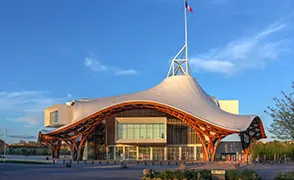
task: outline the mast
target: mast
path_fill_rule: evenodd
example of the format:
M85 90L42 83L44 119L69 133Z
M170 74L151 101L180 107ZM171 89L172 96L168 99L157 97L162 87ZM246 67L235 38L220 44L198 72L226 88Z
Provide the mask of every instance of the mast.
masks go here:
M171 76L182 75L190 75L189 71L188 56L188 37L187 18L187 8L189 7L186 0L184 0L184 27L185 41L184 45L181 49L176 55L173 59L168 72L167 77Z
M189 74L188 63L188 36L187 21L187 14L186 10L187 12L186 4L187 6L187 2L188 1L184 0L184 20L185 26L184 24L185 28L185 43L186 49L185 47L186 53L186 73Z

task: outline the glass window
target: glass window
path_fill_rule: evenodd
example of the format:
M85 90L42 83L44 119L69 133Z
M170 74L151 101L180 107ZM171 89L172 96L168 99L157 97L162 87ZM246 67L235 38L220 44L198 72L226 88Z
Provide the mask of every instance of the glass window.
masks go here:
M146 138L149 139L153 139L153 132L152 134L153 129L152 126L153 128L152 124L148 124L146 125L147 127L147 134Z
M168 155L167 159L170 160L179 160L179 147L167 147L167 157Z
M154 139L158 139L159 137L159 124L153 124L154 134Z
M121 123L123 124L118 124L117 131L118 129L118 138L121 139L156 139L165 138L165 124L163 123L141 123L143 124Z
M122 160L123 158L123 147L117 147L115 148L116 152L115 153L117 161L118 160Z
M140 137L140 128L139 124L134 124L134 139L139 139Z
M121 139L122 139L122 132L123 134L122 128L122 124L118 124L118 138Z
M159 124L159 138L165 138L165 129L164 124Z
M194 160L194 147L182 147L181 152L182 152L181 156L182 160Z
M127 137L128 134L127 133L127 128L128 124L122 124L122 139L127 139L128 135Z
M137 158L137 147L133 146L128 146L130 147L125 147L126 159L129 160L136 160Z
M152 154L153 157L153 160L157 161L164 160L164 147L153 147L152 152L153 156Z
M53 111L55 112L51 112L50 115L50 124L54 124L54 123L58 122L58 111Z
M150 160L150 147L139 147L139 160Z
M140 124L140 139L146 139L146 132L147 128L146 130L146 124Z
M132 124L128 124L127 133L128 134L127 137L129 139L134 139L134 127L133 129L134 125Z

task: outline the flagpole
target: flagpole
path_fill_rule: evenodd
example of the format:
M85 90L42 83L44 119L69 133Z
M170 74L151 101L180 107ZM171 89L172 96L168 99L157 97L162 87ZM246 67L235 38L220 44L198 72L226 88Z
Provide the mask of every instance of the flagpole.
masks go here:
M184 0L184 18L185 34L185 43L186 49L185 47L186 53L186 75L190 74L189 73L188 64L188 38L187 23L187 17L186 13L187 15L186 10L187 10L186 5L186 0Z

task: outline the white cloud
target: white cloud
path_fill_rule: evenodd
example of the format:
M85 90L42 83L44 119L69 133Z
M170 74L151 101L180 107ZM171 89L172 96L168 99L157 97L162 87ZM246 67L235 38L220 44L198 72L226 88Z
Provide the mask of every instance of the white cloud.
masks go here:
M114 74L117 75L132 75L137 74L137 71L133 70L134 69L130 69L128 70L119 70Z
M194 58L195 59L191 59L191 61L190 65L193 67L197 67L197 68L202 70L203 71L210 72L214 72L218 73L218 72L222 73L231 72L235 68L235 64L233 64L230 62L214 60L205 60Z
M109 72L116 75L134 75L138 73L138 72L133 69L123 69L115 67L103 65L102 63L94 58L92 58L86 57L84 61L84 65L90 69L91 71L96 72Z
M196 55L190 59L191 68L195 71L200 71L222 73L227 75L231 75L237 72L250 69L257 69L264 68L266 64L272 61L279 59L280 55L285 52L290 51L290 48L286 46L285 40L277 39L276 34L286 28L287 24L282 24L274 23L262 31L251 36L241 38L231 42L227 43L224 47L212 49L205 53Z
M98 61L92 58L86 57L84 63L84 65L89 68L90 68L90 70L98 72L96 71L107 71L108 69L107 67L103 65Z
M43 122L43 116L44 108L48 107L56 103L63 103L67 100L72 97L69 93L66 97L56 98L51 96L50 93L42 91L16 91L12 92L2 91L0 94L0 116L6 119L12 121L25 123L24 124L25 127L30 127L38 125Z

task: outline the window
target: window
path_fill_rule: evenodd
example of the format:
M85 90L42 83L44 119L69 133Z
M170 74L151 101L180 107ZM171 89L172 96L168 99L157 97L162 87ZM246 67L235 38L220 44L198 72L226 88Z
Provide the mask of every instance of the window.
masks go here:
M51 112L50 115L50 124L53 124L58 122L58 111L53 111L55 112Z
M140 139L140 125L138 124L134 124L134 139Z
M140 124L140 139L146 139L146 124Z
M118 126L117 131L118 129L118 138L121 139L164 139L165 137L165 124L163 123L119 123Z

